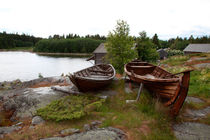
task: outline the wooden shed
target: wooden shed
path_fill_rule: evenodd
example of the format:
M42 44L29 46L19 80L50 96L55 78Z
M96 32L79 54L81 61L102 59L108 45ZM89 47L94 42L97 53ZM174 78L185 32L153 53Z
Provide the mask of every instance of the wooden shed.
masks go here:
M184 52L184 54L188 54L199 53L210 53L210 44L190 44L183 50Z
M92 57L91 55L91 57L87 59L87 61L92 60L96 61L94 62L96 66L96 64L106 63L105 56L107 53L104 43L102 43L94 50L93 55Z
M168 57L168 52L164 49L160 49L156 51L160 54L159 55L160 59L164 59Z

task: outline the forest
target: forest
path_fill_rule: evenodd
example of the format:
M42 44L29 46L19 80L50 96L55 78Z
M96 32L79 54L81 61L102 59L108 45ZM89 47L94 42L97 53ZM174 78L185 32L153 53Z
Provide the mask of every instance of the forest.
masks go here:
M16 34L12 33L0 32L0 49L9 49L17 47L30 47L35 45L38 41L42 39L43 38L37 37L36 37L24 34L20 35L17 32Z
M21 35L12 33L0 32L0 49L8 49L18 47L34 47L34 51L39 52L58 52L63 53L61 52L70 53L91 53L100 43L105 42L106 42L107 38L106 36L100 36L99 34L93 35L80 36L80 35L71 33L66 35L58 35L56 34L52 36L50 36L46 39L38 37L36 37L24 34ZM152 42L156 49L165 48L169 48L173 50L178 50L182 51L188 44L193 43L210 43L210 36L194 37L191 35L188 39L187 37L183 38L181 37L171 38L167 40L163 40L159 39L157 34L154 34L154 36L148 39ZM138 41L137 37L133 36L134 41Z
M99 40L88 38L75 38L73 39L45 39L41 40L35 45L34 50L36 52L41 52L58 53L91 53L97 48L100 43L104 42L104 40Z

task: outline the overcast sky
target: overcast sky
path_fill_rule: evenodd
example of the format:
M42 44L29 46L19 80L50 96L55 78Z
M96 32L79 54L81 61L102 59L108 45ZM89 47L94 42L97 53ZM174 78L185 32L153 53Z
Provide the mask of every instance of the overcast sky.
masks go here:
M130 26L130 34L138 37L138 33L144 30L151 38L156 32L160 39L167 39L178 36L183 37L189 37L190 35L197 36L210 35L210 0L0 0L0 32L4 31L12 33L25 33L31 35L43 37L47 37L50 35L59 34L61 35L71 33L75 33L80 35L95 34L106 35L115 28L116 22L119 19L125 20Z

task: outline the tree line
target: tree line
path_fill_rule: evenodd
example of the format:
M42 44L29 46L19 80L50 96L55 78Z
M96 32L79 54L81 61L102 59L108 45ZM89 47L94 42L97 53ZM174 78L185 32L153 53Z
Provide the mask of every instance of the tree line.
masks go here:
M0 32L0 49L8 49L18 47L30 47L35 45L38 41L42 39L43 38L37 37L36 37L24 34L20 35L17 32L16 34L12 33Z
M179 50L182 51L188 44L193 43L210 43L210 36L206 36L198 37L194 38L192 35L188 38L180 38L182 37L171 38L167 40L161 40L159 39L157 34L153 34L155 35L151 38L147 37L148 42L149 41L153 43L152 44L150 43L155 49L168 48L175 50ZM44 38L36 37L24 34L21 35L12 33L0 32L0 49L7 49L17 47L26 47L35 46L39 41L43 39ZM93 35L91 35L81 36L77 34L70 33L66 35L60 35L56 34L48 37L49 40L57 45L59 45L59 44L55 42L65 42L63 40L68 39L75 39L76 41L80 41L79 39L83 40L83 42L86 38L89 45L90 41L89 39L96 40L100 42L104 42L106 41L108 36L100 36L99 34ZM34 50L39 51L44 50L50 52L57 52L55 51L62 52L75 52L75 50L79 50L77 52L89 52L89 50L93 50L88 48L90 48L88 45L87 49L80 50L78 49L82 47L78 47L77 49L72 49L65 47L57 48L59 47L55 47L49 48L49 46L42 49L39 48L41 43L45 42L47 41L42 41L36 46L40 45ZM139 37L137 37L133 36L134 41L137 42ZM53 44L51 43L44 43L47 44ZM57 41L61 39L63 41ZM62 48L65 48L64 50L60 48ZM144 31L143 31L143 32L147 33ZM68 42L70 41L65 41Z
M73 39L43 39L41 40L35 45L34 50L36 52L43 52L58 53L56 52L63 53L91 53L97 48L100 43L104 42L103 40L99 40L88 38L75 38Z

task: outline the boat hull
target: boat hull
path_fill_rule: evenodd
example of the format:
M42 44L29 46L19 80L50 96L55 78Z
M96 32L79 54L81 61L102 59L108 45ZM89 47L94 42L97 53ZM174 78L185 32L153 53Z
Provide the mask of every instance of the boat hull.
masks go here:
M92 91L98 90L106 86L111 83L116 74L115 70L113 66L109 64L99 64L77 72L72 75L69 76L70 79L73 83L79 90L79 91L83 92Z
M172 115L175 116L177 115L187 95L189 84L190 76L190 72L191 70L183 72L183 75L177 76L174 75L157 66L144 62L134 62L136 63L131 62L131 63L126 64L124 68L126 74L130 79L131 80L138 83L143 83L146 89L147 89L157 97L161 99L165 106L170 106L172 111L171 112Z

